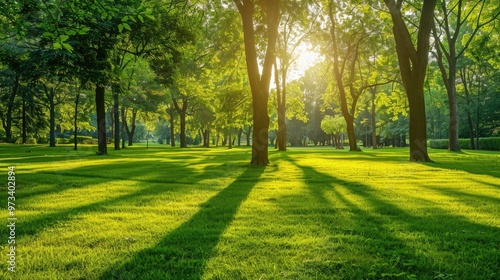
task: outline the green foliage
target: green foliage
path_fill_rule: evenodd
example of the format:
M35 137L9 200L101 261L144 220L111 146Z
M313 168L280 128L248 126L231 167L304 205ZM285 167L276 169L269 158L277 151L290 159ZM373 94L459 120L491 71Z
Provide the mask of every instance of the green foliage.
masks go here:
M321 122L321 128L324 132L328 134L332 134L344 132L346 131L346 123L343 117L341 116L337 116L333 117L327 114Z
M85 136L77 135L77 143L80 144L92 144L92 136ZM73 134L70 138L70 142L73 143L74 141L74 136Z
M37 139L35 138L26 138L26 143L24 144L28 144L32 145L37 144ZM22 140L23 141L22 137L21 136L20 138L18 138L15 142L15 144L23 144Z
M490 137L486 138L479 138L479 148L482 150L500 150L500 137ZM434 140L430 140L430 147L436 149L448 149L448 143L449 143L448 139L438 139ZM459 144L461 149L470 149L470 139L459 139Z

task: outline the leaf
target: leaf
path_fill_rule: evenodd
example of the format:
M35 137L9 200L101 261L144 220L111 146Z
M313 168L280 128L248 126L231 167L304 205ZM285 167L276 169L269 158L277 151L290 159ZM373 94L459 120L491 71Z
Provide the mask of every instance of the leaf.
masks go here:
M122 24L124 28L130 31L131 31L131 28L129 24L128 23L124 23Z
M144 17L143 19L142 15L138 15L138 19L143 23L144 21Z
M129 20L129 16L125 16L120 20L123 22L127 22Z
M62 49L62 47L61 43L57 42L54 42L53 47L53 48L57 50L58 49Z
M64 42L68 40L66 39L69 39L69 36L67 35L60 35L59 38L60 42Z
M144 14L145 16L154 21L156 21L155 17L153 15L149 14L145 13L147 14Z
M123 28L123 24L119 24L118 27L119 32L122 32Z
M69 51L72 51L73 49L73 48L70 44L66 43L63 43L62 45L64 48L65 49Z

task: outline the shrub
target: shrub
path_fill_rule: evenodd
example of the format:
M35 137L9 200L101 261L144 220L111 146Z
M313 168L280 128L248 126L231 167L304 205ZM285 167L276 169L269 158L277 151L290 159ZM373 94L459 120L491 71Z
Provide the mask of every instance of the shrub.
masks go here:
M482 150L500 150L500 137L489 137L487 138L480 138L479 141L479 148ZM430 147L434 149L448 149L448 139L438 139L434 140L430 140ZM459 145L461 149L470 149L470 139L459 139Z
M480 149L487 150L500 150L500 137L491 137L489 138L480 138L479 143Z
M68 138L56 138L56 144L68 144L70 143L70 139Z
M78 135L77 138L77 143L82 144L86 144L84 143L92 140L92 136L82 136ZM73 134L70 138L70 141L73 142L74 142L74 136Z
M49 139L47 138L39 138L38 140L38 144L47 144L49 143Z
M37 144L37 139L35 138L26 138L26 143L24 144L30 144L32 145ZM16 139L15 144L21 144L23 143L23 139L24 138L20 137Z

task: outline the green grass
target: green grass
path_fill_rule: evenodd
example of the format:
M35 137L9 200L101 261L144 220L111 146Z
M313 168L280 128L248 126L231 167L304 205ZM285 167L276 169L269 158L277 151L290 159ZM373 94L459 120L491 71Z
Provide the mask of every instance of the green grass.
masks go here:
M95 147L81 146L81 151L72 151L71 146L56 147L0 145L0 178L7 182L7 166L16 165L16 273L7 272L8 227L0 227L1 265L0 279L500 279L500 153L467 151L459 154L430 150L434 163L422 164L408 162L408 149L365 150L362 154L323 148L292 148L286 153L270 152L271 164L265 168L249 167L250 149L199 148L181 149L152 144L148 150L142 145L102 156L95 155ZM0 217L7 225L7 188L2 183Z

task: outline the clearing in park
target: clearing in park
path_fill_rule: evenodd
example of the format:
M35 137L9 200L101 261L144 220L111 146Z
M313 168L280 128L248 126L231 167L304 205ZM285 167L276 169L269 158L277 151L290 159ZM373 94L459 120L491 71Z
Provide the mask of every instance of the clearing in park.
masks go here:
M500 274L500 155L496 152L470 151L458 154L430 149L434 163L408 163L408 149L384 149L354 153L326 148L291 148L285 153L270 151L268 167L251 167L248 162L251 149L198 148L182 149L160 147L156 143L147 149L141 145L101 156L95 155L95 147L82 146L79 152L68 146L56 147L0 145L0 151L4 182L8 174L8 166L15 166L16 272L7 271L9 228L2 227L1 236L3 267L0 273L1 279L498 279ZM7 205L7 186L2 184L2 205ZM9 212L3 206L1 216L6 225Z

